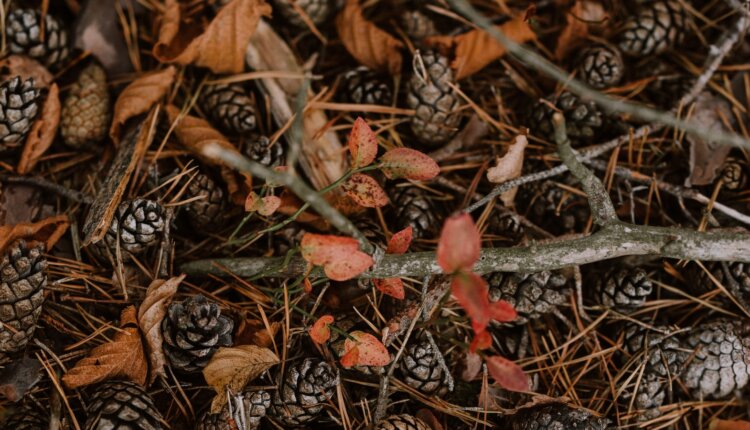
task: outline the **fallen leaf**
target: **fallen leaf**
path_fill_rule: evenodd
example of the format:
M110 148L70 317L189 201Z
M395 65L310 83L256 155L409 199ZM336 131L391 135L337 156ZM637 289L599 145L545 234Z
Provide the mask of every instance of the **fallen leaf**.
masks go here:
M389 151L381 157L381 170L385 176L389 179L405 178L413 180L429 180L439 175L440 169L436 162L422 152L408 148L397 148Z
M387 244L386 254L398 254L396 255L404 254L408 249L412 241L413 235L413 229L410 225L404 229L392 235Z
M336 19L336 27L340 39L349 53L361 64L371 69L389 73L391 75L400 75L403 58L400 50L404 46L401 42L365 18L359 0L347 0L346 4Z
M40 158L53 142L56 135L61 116L61 106L59 98L59 90L57 84L53 83L50 87L49 92L46 98L41 114L33 124L28 136L16 170L22 175L29 173L35 166L38 162Z
M490 348L492 345L492 337L490 333L486 330L476 333L470 345L469 350L470 353L474 353L478 350L484 350Z
M490 182L495 183L501 183L519 177L522 171L524 156L524 152L527 145L528 141L525 135L517 135L506 153L502 158L497 159L497 165L487 170L487 177ZM507 191L501 195L501 199L506 206L513 206L514 199L518 189L517 187Z
M385 279L374 279L373 281L376 288L383 293L402 301L405 297L405 290L403 282L400 278L387 278Z
M335 281L345 281L353 278L366 270L374 264L374 261L370 255L360 251L356 251L343 259L327 263L324 267L324 271L327 277Z
M690 175L685 182L686 187L709 185L713 183L732 149L731 145L719 144L701 139L687 133L686 138L690 143L690 152L689 161ZM691 120L701 125L704 130L717 131L728 131L724 121L734 125L734 117L730 105L723 97L717 96L705 90L696 97L695 105Z
M347 338L344 343L344 355L341 360L341 364L345 367L360 366L374 366L379 367L387 365L391 360L390 354L385 346L373 335L360 331L354 331L348 335L352 338ZM345 360L353 348L357 350L356 357L350 357Z
M3 368L0 374L0 394L12 402L16 402L22 399L42 378L42 366L38 359L23 356L12 361Z
M342 281L351 279L371 266L374 262L371 256L359 250L359 244L355 239L346 237L306 233L301 240L301 254L306 261L313 265L324 266L324 272L331 280Z
M233 0L221 8L217 15L202 32L191 23L183 22L180 2L176 0L166 0L166 8L159 30L158 40L153 48L153 55L161 62L174 62L184 65L192 64L201 67L205 67L216 73L241 73L244 69L244 59L246 48L262 16L271 16L271 7L263 0Z
M488 356L486 360L487 367L490 374L497 383L503 388L510 391L523 392L529 391L530 388L528 375L515 363L501 356Z
M29 242L43 242L47 250L51 250L54 245L62 236L66 231L69 225L68 217L65 215L58 215L33 223L23 223L11 225L0 225L0 255L4 255L6 248L18 239L23 239Z
M133 67L123 32L119 24L118 9L108 2L94 1L86 1L77 17L75 27L74 46L82 51L92 54L104 67L110 76L122 75L132 72ZM134 7L138 7L138 3L131 3Z
M346 181L341 186L342 190L358 204L364 207L373 208L386 206L389 202L388 198L385 192L374 178L365 174L355 173Z
M150 283L145 296L138 310L138 322L145 340L149 354L150 372L149 382L152 383L160 375L166 377L164 369L166 358L162 350L163 339L161 329L161 323L165 316L170 303L185 275L185 274L165 280L157 279Z
M232 348L221 348L216 352L203 370L203 374L207 384L214 388L217 394L211 405L211 413L218 413L227 402L226 393L228 388L235 392L240 392L250 382L274 365L279 363L279 359L274 352L269 349L253 345L240 345Z
M119 144L120 130L127 120L138 115L148 112L167 92L172 85L175 77L176 69L170 66L165 69L142 76L132 82L121 92L116 101L113 110L112 122L109 134L115 144Z
M116 332L111 342L98 346L90 351L89 355L81 360L63 376L62 380L68 389L74 389L104 381L108 379L124 378L145 386L147 378L148 366L136 320L135 306L129 306L122 311L120 322L120 330Z
M463 359L463 369L461 373L461 378L463 381L470 382L475 380L479 375L482 369L482 365L483 361L481 356L475 353L467 352Z
M3 81L15 76L19 76L24 80L30 78L34 78L34 85L38 88L48 87L53 83L54 78L50 72L43 65L31 58L23 55L10 55L0 61L0 78Z
M440 422L434 414L430 410L426 409L421 409L416 413L416 418L420 420L425 423L428 429L433 430L444 430L444 428Z
M276 335L281 325L279 322L270 322L268 329L263 321L255 319L251 320L242 320L234 339L234 345L250 344L268 348L272 347L274 343L273 339Z
M750 422L743 420L732 420L712 419L708 426L708 430L750 430Z
M471 271L474 265L479 258L481 250L481 236L474 223L470 215L466 213L461 213L449 217L444 224L440 236L437 249L437 259L438 263L445 273L449 274L460 270Z
M329 325L334 322L334 317L330 315L324 315L317 319L313 325L309 330L310 338L316 343L321 345L326 343L330 339L331 335Z
M555 51L555 58L558 60L563 60L572 52L573 52L585 42L590 30L590 26L595 23L603 22L607 19L607 15L602 4L598 2L585 0L577 0L566 14L566 24L557 39L557 43Z
M365 167L371 164L375 159L377 154L378 148L377 140L375 134L368 124L359 116L355 121L354 125L348 139L348 146L352 159L352 168L356 168Z
M484 332L491 319L488 285L486 281L480 276L474 273L458 272L453 278L451 284L451 290L452 294L464 310L471 320L473 330L479 335Z
M251 191L248 195L245 201L245 212L257 212L263 216L270 216L278 209L281 204L281 199L276 196L266 196L261 198L257 193Z
M475 29L456 36L435 36L425 39L428 44L441 46L448 49L455 46L455 57L451 65L456 74L456 81L471 75L480 70L493 61L505 55L507 51L504 46L488 33L481 29ZM495 27L499 31L512 40L518 43L522 43L536 39L536 35L528 24L521 16Z
M341 365L345 368L350 368L355 366L358 364L359 356L359 349L356 345L347 350L340 360Z

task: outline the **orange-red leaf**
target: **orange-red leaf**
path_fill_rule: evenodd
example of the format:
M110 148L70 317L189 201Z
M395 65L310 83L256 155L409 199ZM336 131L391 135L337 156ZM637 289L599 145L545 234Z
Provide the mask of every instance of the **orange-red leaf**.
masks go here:
M405 297L405 292L403 282L400 278L387 278L385 279L374 279L374 283L376 288L383 293L400 300L403 300Z
M484 331L476 333L475 336L470 345L469 351L472 353L476 352L478 350L483 350L488 348L492 346L492 337L488 330L484 330Z
M522 369L515 363L501 356L489 356L486 360L488 370L495 381L506 390L521 392L529 391L529 381L528 377Z
M401 178L405 178L413 180L428 180L437 176L440 172L440 168L434 160L422 152L408 148L397 148L389 151L381 157L381 170L387 178L392 179Z
M319 318L313 325L309 330L310 337L314 342L322 345L329 340L331 335L329 325L334 322L334 317L330 315L324 315Z
M351 279L371 266L374 262L371 256L358 250L360 244L353 238L329 235L322 235L307 233L302 237L301 248L302 257L311 264L324 266L325 273L331 280L341 281Z
M348 368L347 363L353 361L356 366L385 366L391 361L391 357L386 347L373 335L360 331L355 331L349 334L354 339L346 339L344 346L344 355L341 360L343 365ZM356 358L352 357L351 361L344 362L344 358L355 348L357 349Z
M366 270L374 264L374 261L371 256L361 251L358 250L349 255L344 259L334 261L324 265L324 271L327 277L335 281L345 281L353 278Z
M470 271L479 258L481 250L481 237L470 215L466 213L461 213L449 217L445 222L441 232L437 249L437 259L438 263L445 273L452 273L458 270L463 270Z
M490 316L493 321L502 322L507 322L515 320L517 316L517 312L511 304L503 300L499 300L490 304Z
M0 255L4 255L4 250L17 239L23 239L29 242L39 241L44 242L47 250L50 250L59 239L63 236L70 224L67 215L58 215L53 217L47 218L34 223L24 223L12 225L0 225Z
M313 287L311 281L306 277L303 282L303 290L308 294L312 293L313 289Z
M451 285L452 294L463 308L471 320L473 329L476 333L480 333L484 331L491 320L491 316L488 287L487 282L480 276L474 273L464 272L459 272L453 278Z
M276 196L268 196L261 198L254 192L248 193L245 203L245 211L250 212L257 212L263 216L270 216L278 209L281 204L280 198Z
M354 125L348 139L348 145L352 160L352 168L358 168L368 166L374 161L377 154L378 148L377 140L375 134L368 124L359 116L355 121Z
M366 19L362 10L359 0L347 0L345 7L336 19L336 26L340 39L349 53L362 64L371 69L387 72L392 75L396 75L401 72L402 56L400 50L403 44L391 35L379 28L372 22Z
M413 229L410 225L404 229L392 235L388 243L386 253L389 254L404 254L408 249L411 243L413 236Z
M350 197L358 204L364 207L368 207L372 208L385 206L389 201L384 190L383 190L375 179L368 175L358 173L351 176L341 187L346 193Z
M344 368L350 368L357 365L359 358L359 349L356 345L351 348L341 357L340 362Z
M743 420L730 420L714 419L709 423L708 430L750 430L750 422Z

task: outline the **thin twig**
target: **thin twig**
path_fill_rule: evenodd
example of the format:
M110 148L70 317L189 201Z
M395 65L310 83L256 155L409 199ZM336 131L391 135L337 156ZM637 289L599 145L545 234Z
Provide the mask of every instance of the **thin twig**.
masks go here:
M83 193L52 182L40 177L31 177L11 176L3 174L0 177L0 182L11 184L17 184L33 186L52 192L73 201L86 204L91 204L95 199L91 196Z

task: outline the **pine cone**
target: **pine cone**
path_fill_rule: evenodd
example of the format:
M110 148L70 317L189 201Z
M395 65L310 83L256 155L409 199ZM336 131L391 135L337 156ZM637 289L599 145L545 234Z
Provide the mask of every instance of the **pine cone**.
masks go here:
M246 89L241 84L216 84L205 87L201 94L201 106L213 122L224 132L235 135L245 135L254 131L257 127L256 114L253 100Z
M709 273L720 283L726 287L733 294L739 294L743 300L750 300L750 264L741 262L704 262L704 266ZM695 295L701 295L716 288L714 283L705 271L697 265L693 265L690 269L688 286ZM730 281L733 281L739 289L739 291L734 291ZM723 294L719 299L729 302Z
M574 144L578 141L585 142L593 140L604 123L601 113L594 102L581 100L578 96L566 91L562 93L557 97L551 96L546 99L561 111L565 118L567 134L572 139ZM530 126L532 133L549 141L554 141L554 126L552 122L552 117L555 112L548 104L540 101L534 105L530 117Z
M164 209L160 204L154 201L139 198L134 200L121 203L104 238L104 241L114 256L119 236L121 249L135 255L141 253L159 241L165 224Z
M405 33L413 40L420 41L427 37L438 35L438 31L434 21L426 12L417 8L408 8L399 15L399 22Z
M147 392L140 385L127 381L108 381L99 385L91 396L91 400L87 409L87 419L83 430L162 430L163 419Z
M38 114L41 103L40 90L34 86L34 79L30 78L21 83L21 77L17 76L0 84L0 153L14 150L22 146Z
M401 414L399 415L392 415L382 420L375 426L375 430L430 430L430 427L417 417L405 414Z
M517 197L517 206L523 209L520 213L524 214L533 223L556 235L582 231L587 224L590 216L590 210L587 201L581 197L566 191L552 181L545 181L521 187Z
M244 417L235 416L234 421L238 426L236 430L255 430L259 428L261 421L270 405L270 394L266 391L261 390L253 392L245 392L241 399L242 404L233 408L234 412L238 411L240 406L244 412ZM229 423L230 416L228 406L225 406L219 414L210 414L210 411L206 412L198 424L195 430L235 430Z
M423 189L412 186L407 187L392 187L391 200L395 211L392 218L394 225L395 231L399 231L409 226L413 228L413 236L416 240L417 238L426 239L434 236L438 227L438 210L433 204L426 192Z
M448 392L449 388L447 384L448 376L444 371L439 362L439 357L436 355L442 353L439 351L435 351L431 343L426 339L411 344L405 351L400 363L400 370L405 383L413 388L427 395L443 396Z
M661 326L657 326L652 329L640 324L634 323L628 323L623 332L624 337L622 346L624 351L631 355L633 355L645 349L651 349L657 346L665 339L666 335L669 331L666 327Z
M249 142L245 151L246 155L252 160L269 167L274 167L284 165L285 161L284 153L284 149L281 143L277 142L272 145L270 144L270 140L265 136L258 136Z
M195 295L182 302L171 303L167 311L167 315L162 321L161 329L164 340L163 348L166 356L173 367L184 372L197 372L207 365L210 359L219 347L228 347L232 345L232 332L235 324L228 316L221 315L221 311L217 303L211 302L201 295Z
M278 11L284 19L284 23L289 23L299 28L307 29L308 26L305 21L292 4L294 3L303 11L316 27L323 24L336 13L337 9L335 1L329 0L274 0L274 12Z
M333 396L335 386L339 384L339 377L337 371L325 362L312 358L307 358L299 362L293 364L287 368L286 374L280 382L279 388L274 394L271 409L273 416L285 426L300 426L314 421L328 402Z
M728 158L724 164L720 173L720 178L723 184L723 188L729 191L739 191L745 189L748 181L748 167L746 163L741 160L734 158Z
M654 55L658 55L674 47L681 42L687 26L687 17L684 7L676 0L645 2L638 14L627 21L620 35L619 46L622 52L628 55L636 57Z
M82 70L76 82L71 86L70 90L63 103L61 118L61 134L66 144L74 148L78 148L88 143L98 142L105 138L109 127L110 117L110 98L107 86L107 79L105 70L97 63L93 62Z
M606 44L596 45L584 50L578 67L579 77L593 87L599 89L603 89L617 85L621 80L624 74L624 63L621 55L619 51L616 47Z
M17 352L23 349L33 336L37 320L42 310L42 305L44 300L43 289L46 285L47 279L46 275L47 261L42 255L43 250L41 245L30 247L22 239L13 243L6 251L0 263L0 321L3 325L8 327L0 331L0 355Z
M515 214L509 212L496 214L490 218L487 232L492 235L504 238L506 243L510 245L517 245L522 241L525 235L525 230L519 219Z
M427 51L421 54L421 63L416 61L417 65L424 64L424 77L421 71L422 67L417 67L418 72L412 75L409 81L407 99L408 107L415 110L415 115L411 117L411 128L417 138L426 145L437 146L449 141L456 133L461 117L457 110L460 100L449 85L454 83L454 75L447 58L434 51Z
M13 414L5 421L4 425L6 429L19 430L47 430L49 427L49 412L41 408L29 400L24 400L21 404L19 408L15 410Z
M189 183L186 189L184 198L189 199L201 198L192 201L185 206L185 212L192 226L199 230L216 230L221 223L222 218L225 214L226 203L227 203L223 189L207 175L203 173L198 173Z
M393 100L393 95L391 89L387 83L383 76L363 66L361 66L343 74L342 79L342 87L339 92L342 96L343 100L348 103L390 106Z
M49 68L59 67L67 58L69 53L68 46L68 34L62 23L55 17L47 13L44 18L44 25L41 27L41 12L35 9L17 9L8 14L5 31L10 52L17 54L24 54L38 61Z
M549 271L533 273L512 273L496 272L490 275L488 281L490 288L490 301L505 300L514 306L518 314L517 318L509 324L516 325L521 325L554 311L557 306L567 303L571 291L566 285L566 280L562 275Z
M602 274L597 274L596 281L596 285L597 297L602 305L623 311L632 310L643 305L652 291L653 284L648 278L648 274L643 270L639 268L622 268L609 270Z
M502 428L509 430L609 430L614 430L615 428L608 419L594 416L587 410L570 406L562 403L544 403L526 408L522 408L508 419L510 425Z

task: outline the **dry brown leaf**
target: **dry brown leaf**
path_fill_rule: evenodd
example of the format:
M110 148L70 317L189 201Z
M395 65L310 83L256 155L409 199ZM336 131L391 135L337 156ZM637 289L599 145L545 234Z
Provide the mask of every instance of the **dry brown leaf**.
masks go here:
M174 80L176 71L174 67L170 66L163 70L145 75L130 83L120 94L114 106L112 122L109 135L117 145L119 142L120 128L124 125L127 120L135 116L148 112L167 92Z
M725 420L713 418L709 424L708 430L750 430L750 422L743 420Z
M448 48L455 46L455 57L451 65L455 71L457 81L466 77L480 70L493 61L505 55L506 51L505 47L482 29L475 29L456 36L435 36L427 39L427 43ZM515 42L522 43L536 39L536 35L523 17L517 17L496 27L496 29Z
M194 25L182 22L180 3L176 0L167 0L165 13L159 31L159 38L153 49L154 56L162 62L174 62L184 65L192 64L210 69L215 73L239 73L243 71L245 50L262 16L270 16L271 8L264 0L234 0L224 6L202 33Z
M0 61L0 72L4 80L13 76L21 76L22 79L34 78L35 86L39 88L48 87L54 80L52 74L42 65L36 61L26 56L14 55L10 55Z
M250 344L268 348L273 347L273 339L281 326L280 322L271 322L268 330L263 322L263 321L255 319L251 320L244 319L242 322L235 337L234 345Z
M336 19L336 26L340 39L349 53L362 64L371 69L390 73L392 75L397 75L401 73L402 58L401 49L404 45L392 36L364 17L359 0L347 0L345 7Z
M136 320L135 306L129 306L122 311L120 322L121 329L114 335L113 341L99 346L90 351L89 355L81 360L61 378L67 387L73 389L93 384L109 379L118 377L127 379L142 385L146 384L148 366Z
M4 225L0 226L0 255L4 254L5 248L18 239L24 239L28 242L44 242L47 250L51 249L54 245L66 231L69 225L68 217L65 215L58 215L33 223L24 223L12 225Z
M164 369L166 358L162 350L163 339L161 329L161 323L167 311L168 307L180 284L184 279L186 275L182 275L165 280L155 279L149 286L144 299L138 310L138 321L146 343L149 355L150 370L149 379L151 384L158 375L167 377Z
M57 84L53 83L50 88L42 110L41 116L37 118L32 127L28 136L20 159L17 168L17 172L23 175L29 173L35 166L38 162L40 158L51 145L56 135L61 115L61 106L59 98L59 90Z
M241 345L231 348L221 348L217 351L203 370L205 381L216 390L217 394L211 405L211 413L218 413L227 402L226 393L227 387L235 392L239 392L252 380L274 365L279 363L279 359L274 352L269 349L253 345Z
M516 178L521 175L524 158L524 152L527 145L528 141L525 135L518 135L513 142L506 153L502 158L497 158L497 165L487 170L487 177L490 182L495 183L501 183ZM517 192L518 188L514 188L505 192L501 195L501 199L506 206L512 206Z
M687 187L710 185L715 179L728 156L732 146L719 144L701 139L688 134L686 138L690 143L690 150L689 161L690 175L685 182ZM722 97L717 96L705 90L696 98L694 111L691 120L701 125L704 130L723 131L728 131L725 123L734 124L734 117L729 103Z

